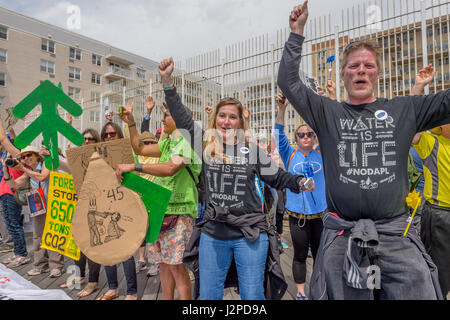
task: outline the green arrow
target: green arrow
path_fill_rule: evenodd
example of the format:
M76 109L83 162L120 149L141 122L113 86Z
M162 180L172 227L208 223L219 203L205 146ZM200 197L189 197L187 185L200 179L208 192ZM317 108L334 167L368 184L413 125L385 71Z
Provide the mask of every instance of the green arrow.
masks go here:
M141 199L143 202L149 214L149 226L145 240L150 243L154 242L157 240L164 217L172 192L170 190L158 185L133 173L127 172L123 174L123 178L122 185L142 195Z
M77 117L82 114L82 108L68 96L63 92L61 82L58 87L47 80L43 82L18 104L13 108L13 115L17 118L23 118L28 114L40 103L42 111L41 115L19 134L14 141L15 147L22 149L29 145L41 132L43 136L43 143L48 149L50 153L50 157L45 157L45 165L50 170L56 170L59 166L58 139L58 131L74 144L79 146L84 143L83 135L76 130L59 116L57 106L59 105L73 116Z

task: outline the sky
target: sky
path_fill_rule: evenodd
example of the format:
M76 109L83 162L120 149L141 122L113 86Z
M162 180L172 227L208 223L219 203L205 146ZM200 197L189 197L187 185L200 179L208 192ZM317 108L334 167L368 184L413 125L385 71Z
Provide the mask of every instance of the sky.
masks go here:
M124 1L110 0L38 0L0 0L0 6L64 28L136 54L157 61L172 56L178 61L267 33L271 34L280 29L288 27L288 16L295 5L301 4L303 0L131 0ZM340 22L342 8L350 8L354 5L371 4L366 0L309 0L309 18L331 15L332 25Z

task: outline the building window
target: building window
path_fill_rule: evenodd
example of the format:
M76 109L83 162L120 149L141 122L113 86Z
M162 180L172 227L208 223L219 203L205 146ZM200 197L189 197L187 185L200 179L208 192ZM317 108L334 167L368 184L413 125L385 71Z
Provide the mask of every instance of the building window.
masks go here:
M91 79L91 83L100 85L101 83L101 76L100 74L92 73Z
M42 72L46 72L50 74L54 74L55 72L55 64L52 62L44 60L41 60L40 65L40 71Z
M92 55L92 64L99 66L101 66L101 56L93 54Z
M0 62L6 63L7 61L7 51L2 49L0 49Z
M68 95L74 99L79 99L81 90L80 88L69 87L68 90Z
M145 70L138 68L136 71L138 77L142 79L145 79Z
M70 54L69 55L70 59L74 59L82 61L81 60L81 51L80 49L72 48L71 46L70 50Z
M69 79L74 79L81 80L81 70L73 67L69 67Z
M90 122L99 122L100 120L100 112L98 111L90 111Z
M0 73L0 86L4 86L2 87L6 86L6 74L4 73Z
M5 97L0 96L0 105L2 105L4 98Z
M0 38L8 40L7 39L8 29L6 27L2 26L0 26Z
M97 92L91 91L91 101L96 103L100 103L100 99L101 95L100 92Z
M55 42L46 39L42 39L41 46L41 50L46 51L51 53L55 53Z

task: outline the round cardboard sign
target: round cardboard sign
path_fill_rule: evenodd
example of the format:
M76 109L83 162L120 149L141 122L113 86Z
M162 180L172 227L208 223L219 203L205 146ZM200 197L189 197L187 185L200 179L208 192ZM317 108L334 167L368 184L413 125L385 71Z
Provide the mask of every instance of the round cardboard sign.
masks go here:
M148 215L145 206L137 193L121 185L117 179L114 170L95 152L91 158L78 198L78 202L72 219L72 234L77 245L86 256L93 261L102 265L111 266L126 260L136 252L144 240L148 225Z

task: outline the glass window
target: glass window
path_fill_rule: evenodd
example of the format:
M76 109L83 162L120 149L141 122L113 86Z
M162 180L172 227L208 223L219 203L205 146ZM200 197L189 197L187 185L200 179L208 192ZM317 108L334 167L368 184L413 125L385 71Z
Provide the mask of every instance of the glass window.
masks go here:
M42 39L41 44L41 50L42 50L52 53L56 52L55 51L55 42L46 39Z
M7 51L2 49L0 49L0 62L2 62L6 63L7 61Z
M8 31L7 27L1 26L0 27L0 38L8 40L7 39L7 29Z
M78 99L80 96L81 90L80 88L70 87L68 89L68 95L74 99Z
M70 51L69 57L72 59L81 60L81 51L80 49L72 48L71 46Z
M0 86L6 86L6 74L4 73L0 73Z
M101 56L93 54L92 55L92 64L99 66L101 66Z
M101 95L100 92L97 92L91 91L91 100L97 103L100 103L100 99Z
M81 70L73 67L69 67L69 77L70 79L74 79L81 80Z
M145 79L145 70L138 68L136 71L138 77L142 79Z
M51 74L54 74L55 72L55 67L54 63L49 61L43 60L41 60L40 65L40 71L43 72L47 72Z
M101 83L101 76L100 74L92 73L91 79L91 83L100 85Z

